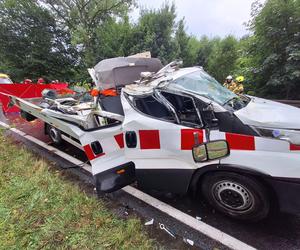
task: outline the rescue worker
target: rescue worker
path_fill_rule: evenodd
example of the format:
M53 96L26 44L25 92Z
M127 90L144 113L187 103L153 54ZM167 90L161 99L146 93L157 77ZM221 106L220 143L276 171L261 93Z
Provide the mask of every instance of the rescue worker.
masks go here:
M31 79L26 79L22 82L25 84L32 84L33 83Z
M227 76L223 85L223 86L232 91L233 91L236 86L236 84L233 80L233 78L230 74L229 76Z
M45 81L42 77L38 79L37 83L40 84L45 84Z
M236 86L233 90L234 93L237 94L243 94L244 90L243 81L244 83L245 78L242 76L238 76L236 79Z

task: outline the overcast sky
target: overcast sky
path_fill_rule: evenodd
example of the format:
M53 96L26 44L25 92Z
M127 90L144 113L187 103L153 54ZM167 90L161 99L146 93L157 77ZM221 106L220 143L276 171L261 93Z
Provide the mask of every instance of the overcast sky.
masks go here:
M250 19L251 5L255 0L174 0L177 10L177 14L178 18L185 17L186 24L188 33L192 34L198 37L205 35L210 37L217 36L223 37L229 34L235 35L237 37L241 37L248 33L244 24L246 22ZM163 0L137 0L138 5L149 8L160 8L165 1ZM139 10L134 10L131 16L134 21L139 17Z

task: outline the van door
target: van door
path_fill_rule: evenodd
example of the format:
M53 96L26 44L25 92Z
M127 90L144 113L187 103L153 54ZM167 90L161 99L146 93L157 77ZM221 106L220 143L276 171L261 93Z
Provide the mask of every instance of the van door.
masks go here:
M172 108L167 108L157 96L153 95L142 96L138 97L130 96L124 93L122 96L122 102L125 114L125 119L123 122L123 128L125 141L125 156L134 162L136 171L136 175L138 182L141 187L152 189L165 190L176 193L185 193L188 187L192 176L195 170L205 164L195 163L192 153L192 148L194 145L194 132L198 133L199 142L203 142L204 138L204 131L202 127L201 117L197 116L192 98L188 97L182 97L182 101L178 100L182 106L177 118L172 111Z
M90 131L83 131L80 137L80 141L87 156L92 166L92 172L95 178L96 186L98 192L112 192L132 183L135 179L134 164L126 159L124 153L124 141L122 129L122 123L106 125Z

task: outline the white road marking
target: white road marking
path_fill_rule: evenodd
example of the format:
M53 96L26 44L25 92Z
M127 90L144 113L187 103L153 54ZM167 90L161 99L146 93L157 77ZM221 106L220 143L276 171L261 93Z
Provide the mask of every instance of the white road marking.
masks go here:
M149 195L131 186L127 186L123 188L125 192L139 199L166 214L186 225L216 241L232 249L237 250L243 249L244 250L255 250L255 248L225 233L220 230L213 227L169 205ZM73 164L82 166L82 168L91 173L91 166L61 151L21 131L15 128L12 128L7 124L0 121L0 126L4 127L34 143L40 146L65 159Z

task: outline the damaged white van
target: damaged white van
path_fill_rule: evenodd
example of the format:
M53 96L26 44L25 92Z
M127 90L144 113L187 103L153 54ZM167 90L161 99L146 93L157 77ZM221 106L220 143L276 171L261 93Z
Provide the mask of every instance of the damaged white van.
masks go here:
M104 90L111 89L115 90L116 95L102 95L103 91L90 103L82 103L74 99L41 99L40 102L11 97L12 103L17 105L32 119L39 118L45 122L45 130L54 142L59 143L64 139L85 151L90 162L98 192L112 192L136 181L141 188L162 190L179 194L187 194L188 192L201 193L215 208L231 217L246 220L259 220L266 217L272 208L278 207L282 211L292 213L300 213L300 199L298 195L300 191L300 109L264 99L243 95L238 96L225 88L200 67L180 68L178 61L163 67L158 59L150 58L136 58L132 57L107 59L99 63L90 72L99 89Z

